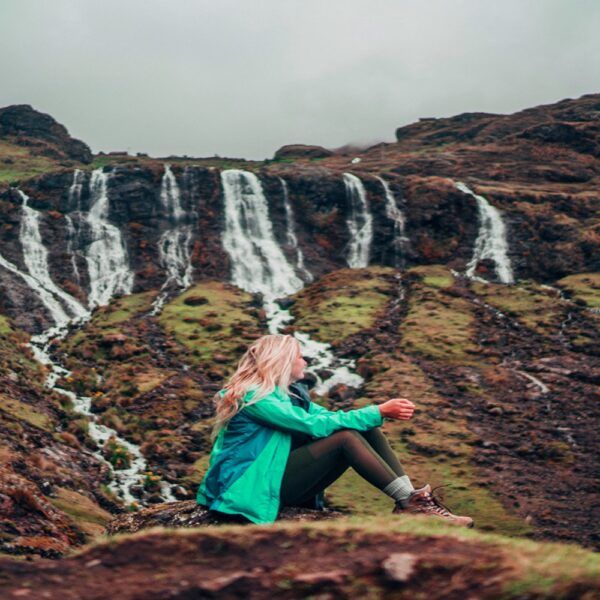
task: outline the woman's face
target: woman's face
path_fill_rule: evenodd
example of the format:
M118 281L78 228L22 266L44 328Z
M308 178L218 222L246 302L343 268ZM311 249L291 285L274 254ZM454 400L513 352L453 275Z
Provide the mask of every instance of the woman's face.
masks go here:
M304 370L308 364L306 360L302 356L302 355L299 349L296 356L292 364L291 379L292 381L301 380L304 376Z

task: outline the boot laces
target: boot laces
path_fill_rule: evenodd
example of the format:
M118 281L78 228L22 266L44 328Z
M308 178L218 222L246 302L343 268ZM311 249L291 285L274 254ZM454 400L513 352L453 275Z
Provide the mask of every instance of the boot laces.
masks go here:
M441 501L439 497L434 494L435 491L440 488L445 487L445 485L441 485L432 489L431 492L425 492L423 495L423 503L424 507L431 511L439 514L443 516L451 516L451 512Z

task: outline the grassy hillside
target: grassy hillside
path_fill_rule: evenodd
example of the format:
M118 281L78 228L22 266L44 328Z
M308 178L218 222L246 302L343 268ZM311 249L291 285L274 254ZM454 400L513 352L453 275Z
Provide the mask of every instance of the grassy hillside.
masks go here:
M172 597L276 597L295 598L326 594L331 597L456 599L468 597L487 598L594 598L600 591L600 557L573 546L536 543L453 529L417 519L381 518L317 522L281 523L274 526L222 526L185 530L156 530L112 538L51 566L1 561L3 576L0 582L0 592L8 597L41 592L48 599L101 598L106 592L106 578L110 572L112 594L122 599Z

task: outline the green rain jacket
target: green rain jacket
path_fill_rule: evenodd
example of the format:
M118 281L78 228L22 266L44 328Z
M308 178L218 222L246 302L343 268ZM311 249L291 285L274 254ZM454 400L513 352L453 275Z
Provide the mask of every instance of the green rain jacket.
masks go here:
M377 404L345 412L330 411L308 400L306 408L294 405L288 392L276 387L273 392L250 406L246 406L256 392L250 390L241 401L242 407L220 432L214 442L209 461L209 467L198 489L197 502L213 510L230 514L239 514L257 524L274 523L280 508L280 488L291 445L291 431L301 432L316 438L326 437L340 429L352 429L363 431L382 425L383 419Z

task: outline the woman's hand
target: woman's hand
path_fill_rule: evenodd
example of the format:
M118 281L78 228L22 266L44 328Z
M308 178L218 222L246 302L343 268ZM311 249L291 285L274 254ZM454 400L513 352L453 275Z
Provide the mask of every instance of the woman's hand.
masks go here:
M411 401L405 398L394 398L379 405L380 411L383 417L399 420L409 420L413 415L415 407Z

